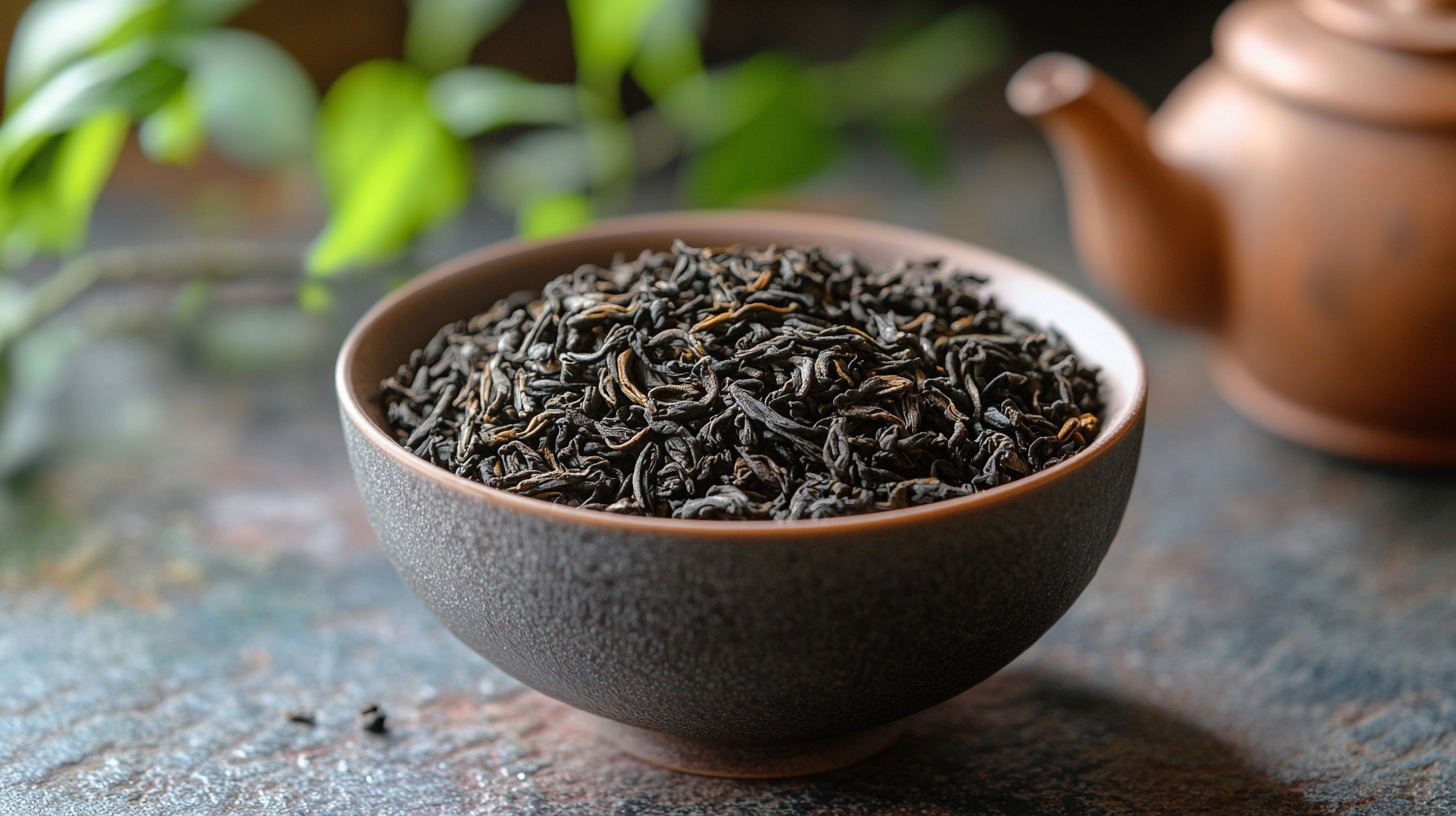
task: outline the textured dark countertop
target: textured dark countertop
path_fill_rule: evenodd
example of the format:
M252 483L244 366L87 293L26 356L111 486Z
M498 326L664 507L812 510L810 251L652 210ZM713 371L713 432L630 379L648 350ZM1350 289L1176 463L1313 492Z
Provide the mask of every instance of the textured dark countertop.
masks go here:
M1089 590L1049 635L992 680L915 719L908 735L866 764L812 779L741 783L684 776L646 766L601 742L567 707L525 689L455 642L409 595L372 539L344 457L325 356L291 373L221 378L153 344L117 340L92 353L71 377L56 419L75 438L10 506L13 522L0 538L0 816L85 813L762 814L1456 814L1456 475L1382 469L1336 460L1274 439L1235 416L1212 392L1196 337L1131 319L1150 362L1152 392L1142 469L1121 533ZM1072 269L1046 158L1038 146L1012 147L961 168L975 183L940 204L857 205L872 215L970 237L1061 271ZM354 712L375 701L389 713L386 735L361 732ZM314 726L286 721L290 709L315 713ZM823 194L877 188L852 180ZM1008 191L993 207L985 190Z

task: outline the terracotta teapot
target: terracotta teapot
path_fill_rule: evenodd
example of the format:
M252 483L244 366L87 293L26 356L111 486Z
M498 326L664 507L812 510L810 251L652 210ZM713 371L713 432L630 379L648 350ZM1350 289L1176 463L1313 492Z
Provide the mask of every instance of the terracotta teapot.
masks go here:
M1206 328L1216 339L1214 372L1222 392L1245 414L1282 435L1338 454L1397 463L1456 465L1456 0L1239 0L1224 13L1215 32L1215 56L1182 83L1154 117L1121 86L1076 57L1052 53L1033 60L1012 77L1007 94L1013 108L1037 122L1052 144L1065 176L1075 239L1084 264L1099 282L1147 312Z

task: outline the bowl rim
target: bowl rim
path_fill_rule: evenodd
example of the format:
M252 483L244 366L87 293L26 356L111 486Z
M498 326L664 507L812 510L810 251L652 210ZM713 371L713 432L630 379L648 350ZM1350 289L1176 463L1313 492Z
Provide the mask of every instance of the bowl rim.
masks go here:
M972 243L921 230L852 217L766 210L711 211L650 213L605 219L568 235L551 239L507 239L459 255L436 265L381 299L360 317L342 344L335 367L335 387L342 415L369 444L411 472L450 490L510 512L522 512L547 520L583 527L715 539L830 537L852 530L859 534L917 523L949 520L975 508L1001 504L1071 476L1112 450L1144 420L1147 397L1147 371L1140 349L1122 324L1091 298L1066 283L1030 265ZM1062 462L1012 482L982 492L916 506L822 519L762 520L692 519L622 514L563 505L513 493L462 477L420 458L402 446L370 419L352 385L351 372L364 337L381 317L441 281L508 258L518 253L551 244L596 243L606 238L707 228L765 229L782 228L789 221L801 230L824 235L826 243L838 235L848 240L872 232L885 239L924 245L932 256L938 247L979 256L991 266L1030 276L1070 297L1109 326L1127 348L1133 365L1124 373L1130 393L1125 408L1107 420L1092 445Z

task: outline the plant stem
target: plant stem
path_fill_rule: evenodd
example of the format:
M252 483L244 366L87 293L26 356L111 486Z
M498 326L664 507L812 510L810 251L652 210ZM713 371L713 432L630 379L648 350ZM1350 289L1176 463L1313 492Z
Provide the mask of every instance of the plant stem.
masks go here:
M656 107L650 107L632 115L626 122L631 136L636 164L634 171L638 177L647 177L667 169L689 151L689 139Z
M128 247L89 252L68 262L49 278L33 288L28 296L26 309L11 326L0 327L0 349L4 349L20 337L31 331L96 284L104 282L153 281L229 280L248 277L302 278L301 254L296 250L282 250L244 241L224 241Z
M635 159L632 135L622 107L619 89L600 83L589 84L583 78L579 83L578 97L582 118L582 127L586 137L593 195L598 205L613 209L623 206L630 196L636 173L634 167Z

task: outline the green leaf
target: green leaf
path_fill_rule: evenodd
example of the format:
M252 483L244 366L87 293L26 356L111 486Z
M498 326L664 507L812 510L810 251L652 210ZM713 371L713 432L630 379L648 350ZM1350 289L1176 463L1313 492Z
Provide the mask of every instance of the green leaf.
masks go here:
M436 77L430 84L430 100L436 115L458 136L468 138L507 126L569 123L577 119L577 93L574 86L532 82L519 74L492 67L472 66L454 70Z
M899 104L926 107L940 103L963 86L966 81L991 69L1005 56L1010 39L999 16L986 9L971 7L948 14L933 21L891 47L876 62L875 73L883 87L891 91Z
M430 73L436 73L465 65L475 45L508 18L518 5L520 0L413 0L406 34L405 51L406 58Z
M184 29L194 29L214 26L225 22L244 9L253 4L257 0L172 0L173 27Z
M655 14L668 0L568 0L578 72L588 86L615 96L618 82L638 51Z
M140 145L149 157L160 163L183 165L191 163L201 151L205 142L205 132L202 114L189 90L184 86L177 91L170 100L159 108L142 122L139 134Z
M154 13L163 6L163 0L36 0L26 10L19 22L12 40L5 76L6 110L12 112L38 88L68 64L91 53L131 22Z
M649 20L643 33L641 46L632 67L632 76L651 98L660 103L685 81L704 77L704 65L698 38L706 15L706 0L666 0L661 9Z
M277 166L303 158L310 146L317 95L311 80L295 60L271 41L252 33L232 28L203 33L190 45L186 58L190 68L189 93L196 99L213 145L229 159L247 166Z
M399 122L409 118L418 118L420 103L427 96L428 80L420 71L397 61L373 60L356 66L338 79L325 96L320 108L316 148L327 193L334 199L344 197L354 185L355 174L388 143Z
M928 111L942 104L970 80L991 70L1006 56L1010 37L1001 18L993 12L973 7L947 14L845 62L824 67L818 71L826 87L825 99L834 106L833 116L840 121L870 116L887 109L899 111Z
M298 298L298 303L301 309L309 314L316 315L326 314L331 308L333 299L330 290L321 280L310 280L305 282L299 287Z
M784 55L764 54L752 59L714 79L713 97L719 102L721 119L711 126L719 133L707 147L690 159L684 175L688 198L698 206L717 207L740 204L751 197L774 192L810 177L831 163L840 149L839 139L827 120L820 104L821 92L801 63Z
M875 123L877 131L886 144L890 146L923 183L935 184L947 181L951 167L950 150L944 130L931 113L919 114L911 112L898 112L880 117Z
M204 315L211 299L214 286L213 282L205 280L193 280L184 285L172 302L171 313L173 322L180 326L195 326Z
M52 247L69 250L84 240L86 225L96 200L115 166L129 126L128 118L121 112L94 117L68 134L59 153L50 189L50 202L54 218L61 224Z
M496 153L487 167L485 186L491 198L507 206L519 209L546 194L579 192L590 188L594 176L587 134L578 129L551 128L524 134Z
M129 117L124 113L117 111L96 116L69 132L48 138L19 172L8 178L0 213L0 232L6 235L7 245L14 241L34 251L72 251L84 242L87 225L97 197L113 170L129 126Z
M132 115L147 115L178 90L183 76L177 67L156 57L150 45L137 45L82 59L55 74L0 126L0 230L7 259L22 259L36 251L70 251L81 245L94 201L113 168Z
M313 274L328 274L348 266L385 260L397 254L423 232L456 214L468 198L471 169L466 145L437 120L429 104L427 75L413 67L399 62L380 60L360 64L339 79L324 99L320 114L318 152L324 183L332 211L330 222L310 250L308 265Z
M158 56L151 44L139 43L133 46L86 58L67 66L48 80L0 125L0 150L12 149L38 135L59 134L97 113L120 109L141 117L149 114L170 99L186 78L180 67Z
M517 232L526 238L543 239L568 234L591 222L594 216L590 199L579 193L557 193L538 196L522 207L518 215Z

